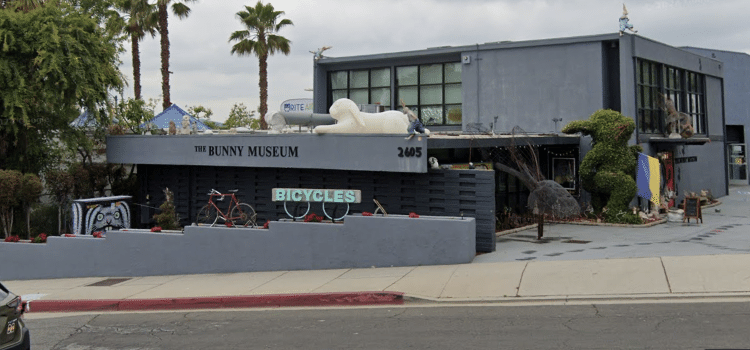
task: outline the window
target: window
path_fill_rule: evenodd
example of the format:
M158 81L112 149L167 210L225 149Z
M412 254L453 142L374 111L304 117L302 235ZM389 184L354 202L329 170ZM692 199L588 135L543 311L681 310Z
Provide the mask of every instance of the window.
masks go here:
M390 68L341 71L331 72L329 76L330 89L331 93L331 101L335 101L341 98L348 98L358 104L379 104L385 107L385 109L390 109L391 105L391 73Z
M445 63L414 66L404 66L396 68L396 90L398 101L402 101L414 111L425 125L452 125L461 124L462 108L461 63Z
M643 133L659 134L665 132L666 125L664 106L664 99L668 97L672 100L677 111L689 114L695 133L706 134L705 89L705 77L701 74L645 60L636 60L636 99L639 131Z

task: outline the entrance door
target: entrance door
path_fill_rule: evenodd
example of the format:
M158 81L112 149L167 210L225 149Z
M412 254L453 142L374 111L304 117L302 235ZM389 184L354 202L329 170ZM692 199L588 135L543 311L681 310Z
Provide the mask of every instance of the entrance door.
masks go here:
M729 184L737 184L744 185L748 184L747 164L746 155L746 148L744 144L734 143L728 145L728 158L729 180Z

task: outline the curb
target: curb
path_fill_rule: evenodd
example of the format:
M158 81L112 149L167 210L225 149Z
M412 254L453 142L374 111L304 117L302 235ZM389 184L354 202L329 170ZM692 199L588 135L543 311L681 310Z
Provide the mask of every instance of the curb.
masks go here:
M324 293L239 296L213 297L181 298L139 299L65 300L37 300L28 303L28 312L72 312L147 311L170 310L209 309L251 308L338 306L402 305L404 301L403 293L397 292L353 292L349 293Z

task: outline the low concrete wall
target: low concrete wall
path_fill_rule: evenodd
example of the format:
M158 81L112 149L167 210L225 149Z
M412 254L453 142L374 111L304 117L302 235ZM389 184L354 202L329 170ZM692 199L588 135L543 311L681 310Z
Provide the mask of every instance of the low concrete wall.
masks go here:
M410 218L402 215L364 217L347 215L343 224L272 221L267 229L247 229L219 227L188 226L183 233L155 233L144 231L109 231L106 238L80 237L74 238L51 236L46 244L14 243L0 242L0 280L44 279L51 278L128 276L221 273L281 270L293 270L455 264L471 262L475 254L475 222L473 218L431 217Z

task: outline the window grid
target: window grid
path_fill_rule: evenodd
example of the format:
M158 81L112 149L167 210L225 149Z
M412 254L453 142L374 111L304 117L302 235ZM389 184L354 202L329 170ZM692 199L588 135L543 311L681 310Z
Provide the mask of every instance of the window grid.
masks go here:
M644 60L636 60L636 79L637 83L636 98L639 131L645 133L664 133L665 127L665 113L663 109L663 103L662 96L667 96L673 101L677 111L685 113L689 115L696 134L706 134L705 89L705 77L700 74Z
M461 124L461 112L462 106L460 72L460 63L444 63L413 66L402 66L396 68L396 81L398 102L402 101L414 111L425 125L456 125Z
M373 69L334 71L329 73L329 87L331 94L331 102L335 101L341 98L348 98L358 104L380 104L387 110L391 110L391 100L390 83L391 79L390 68L375 68ZM383 74L388 77L378 76L375 75Z

